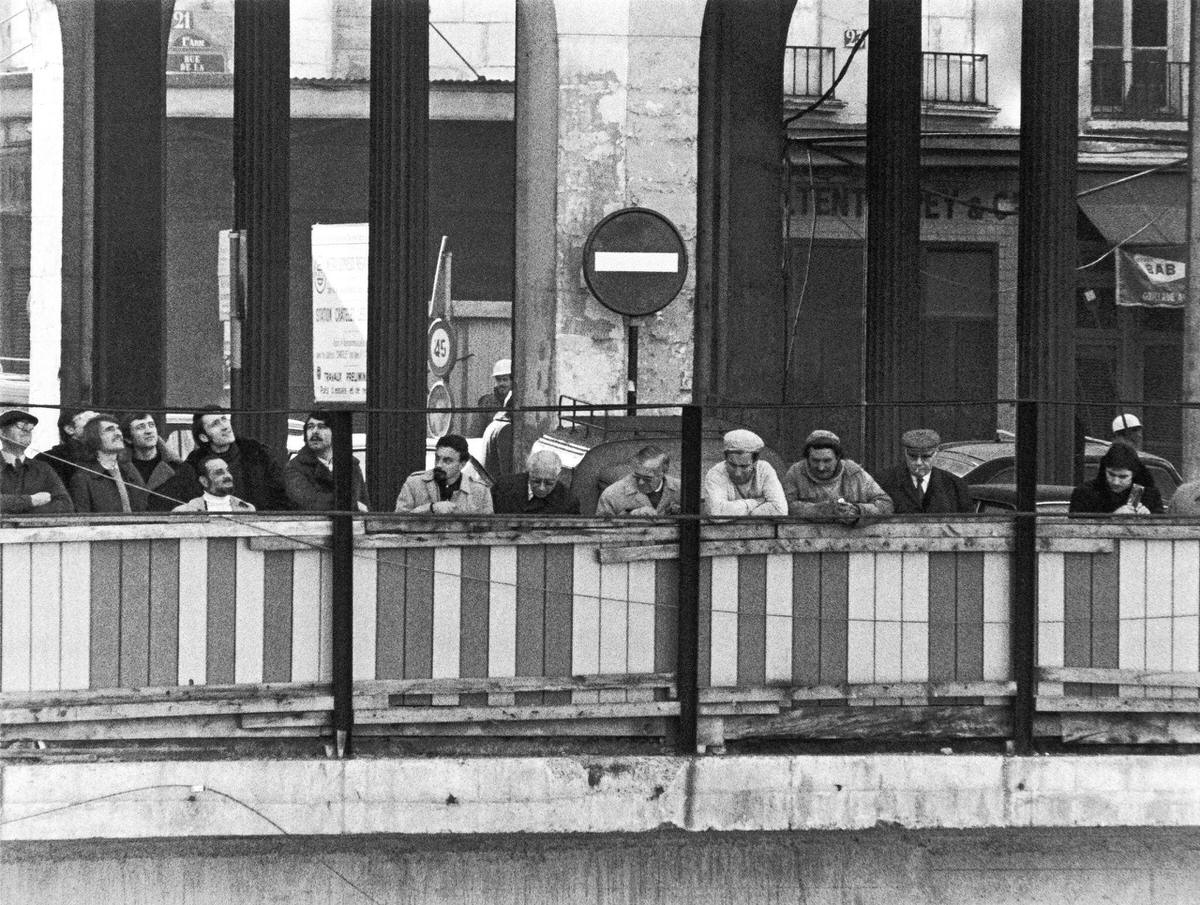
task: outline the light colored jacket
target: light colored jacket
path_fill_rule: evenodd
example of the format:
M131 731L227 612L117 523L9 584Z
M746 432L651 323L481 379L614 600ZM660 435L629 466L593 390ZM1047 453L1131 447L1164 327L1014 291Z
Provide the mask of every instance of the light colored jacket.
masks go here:
M411 473L406 480L397 498L395 512L399 513L422 514L432 513L432 505L440 500L439 488L434 479L433 469ZM463 470L459 487L452 495L450 500L456 513L468 513L491 514L494 510L489 488L472 472Z
M724 462L716 464L707 472L703 487L703 510L705 514L716 516L782 516L787 514L787 504L781 484L772 466L767 462L761 459L756 462L755 475L748 484L739 486L733 483L728 474Z
M833 477L823 481L810 476L806 460L802 460L791 466L785 476L783 484L789 514L817 521L837 521L832 509L838 499L859 505L860 518L873 518L893 514L893 501L865 469L851 460L843 459Z
M635 476L631 473L608 486L601 494L596 507L596 517L610 517L627 515L634 510L652 506L648 496L638 491ZM662 496L656 509L656 515L669 515L678 514L680 510L680 481L669 475L665 475Z

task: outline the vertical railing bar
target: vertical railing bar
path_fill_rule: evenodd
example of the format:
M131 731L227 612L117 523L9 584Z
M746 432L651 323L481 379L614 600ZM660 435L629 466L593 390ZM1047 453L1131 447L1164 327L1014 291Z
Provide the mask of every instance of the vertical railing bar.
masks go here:
M1033 749L1033 721L1035 709L1038 574L1036 545L1037 523L1036 501L1038 424L1038 404L1035 400L1022 399L1017 402L1016 466L1017 470L1017 508L1014 539L1012 595L1010 610L1011 628L1011 662L1016 691L1013 701L1013 747L1018 755L1029 755Z
M353 755L353 518L352 513L358 506L353 494L352 417L348 410L330 412L331 427L333 435L333 461L335 513L332 518L332 645L333 725L337 757Z
M702 407L685 404L682 408L681 467L681 518L679 524L678 630L677 634L676 679L680 709L678 743L681 754L695 754L698 750L698 683L700 596L700 503L702 420Z

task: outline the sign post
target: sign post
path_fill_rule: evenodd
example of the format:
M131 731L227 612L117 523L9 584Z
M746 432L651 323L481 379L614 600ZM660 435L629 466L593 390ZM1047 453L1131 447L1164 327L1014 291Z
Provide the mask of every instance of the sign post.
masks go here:
M636 415L638 368L638 319L656 313L676 298L686 279L688 267L686 247L677 228L662 214L646 208L630 207L609 214L593 228L584 245L583 254L584 279L590 291L603 306L626 317L628 342L627 391L628 415Z

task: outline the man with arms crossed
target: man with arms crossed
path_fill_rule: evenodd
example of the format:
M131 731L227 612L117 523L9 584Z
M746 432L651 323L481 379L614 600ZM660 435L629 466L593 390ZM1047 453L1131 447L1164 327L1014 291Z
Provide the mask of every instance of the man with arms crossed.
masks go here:
M760 460L759 455L765 444L758 435L748 430L739 429L726 433L723 439L724 461L712 467L706 474L703 486L703 507L705 514L716 516L779 516L787 514L787 505L781 485L773 467L767 462Z
M396 513L449 515L458 514L491 514L493 510L492 498L488 487L471 472L463 470L470 457L467 441L461 435L449 434L439 439L435 448L435 466L431 469L412 473L406 480L398 496L395 509Z
M6 515L26 514L31 515L70 513L74 511L73 503L57 474L48 463L26 456L27 448L31 442L33 429L39 420L31 414L21 410L9 410L0 414L0 454L4 460L0 464L0 512Z

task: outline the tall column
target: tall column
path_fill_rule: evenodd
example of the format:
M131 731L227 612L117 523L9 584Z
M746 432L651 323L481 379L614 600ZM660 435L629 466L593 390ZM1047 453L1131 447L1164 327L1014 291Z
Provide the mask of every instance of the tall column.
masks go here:
M95 0L94 39L94 109L93 368L92 401L108 409L161 406L164 389L165 262L163 141L165 117L165 69L162 63L161 0Z
M1189 68L1189 146L1188 251L1188 283L1187 304L1184 314L1182 400L1200 406L1200 14L1194 10L1190 18L1190 59L1194 62ZM1183 475L1189 481L1200 479L1200 407L1183 409L1182 421Z
M367 442L372 508L391 509L407 473L424 467L426 430L424 414L427 374L425 342L429 288L427 237L428 161L428 3L424 0L373 0L371 16L371 70L369 185L368 339L367 343L368 407L374 414L368 419Z
M693 394L696 401L782 402L787 328L779 213L783 189L783 163L786 143L780 83L786 34L796 0L708 0L701 36L695 344ZM742 417L774 439L776 417L748 411Z
M1018 360L1018 395L1039 400L1038 461L1040 483L1073 483L1074 391L1074 322L1076 270L1076 195L1078 55L1079 10L1077 0L1024 0L1022 29L1017 306Z
M290 48L289 5L287 0L235 0L233 152L234 172L234 227L247 233L246 309L242 328L241 367L231 374L233 409L250 411L236 419L237 428L281 454L286 445L289 366L289 208Z
M867 243L864 388L866 403L864 461L883 464L897 459L898 434L917 413L887 403L916 400L920 397L923 353L920 325L920 182L921 0L870 0L869 11L866 178L867 202Z
M556 268L557 264L558 54L556 17L553 0L516 0L516 194L515 277L513 315L513 346L514 396L518 406L546 406L556 404L555 364L556 332L546 327L557 322ZM549 427L553 417L548 413L517 418L514 424L515 461L522 461L535 439ZM473 405L473 398L462 402Z

